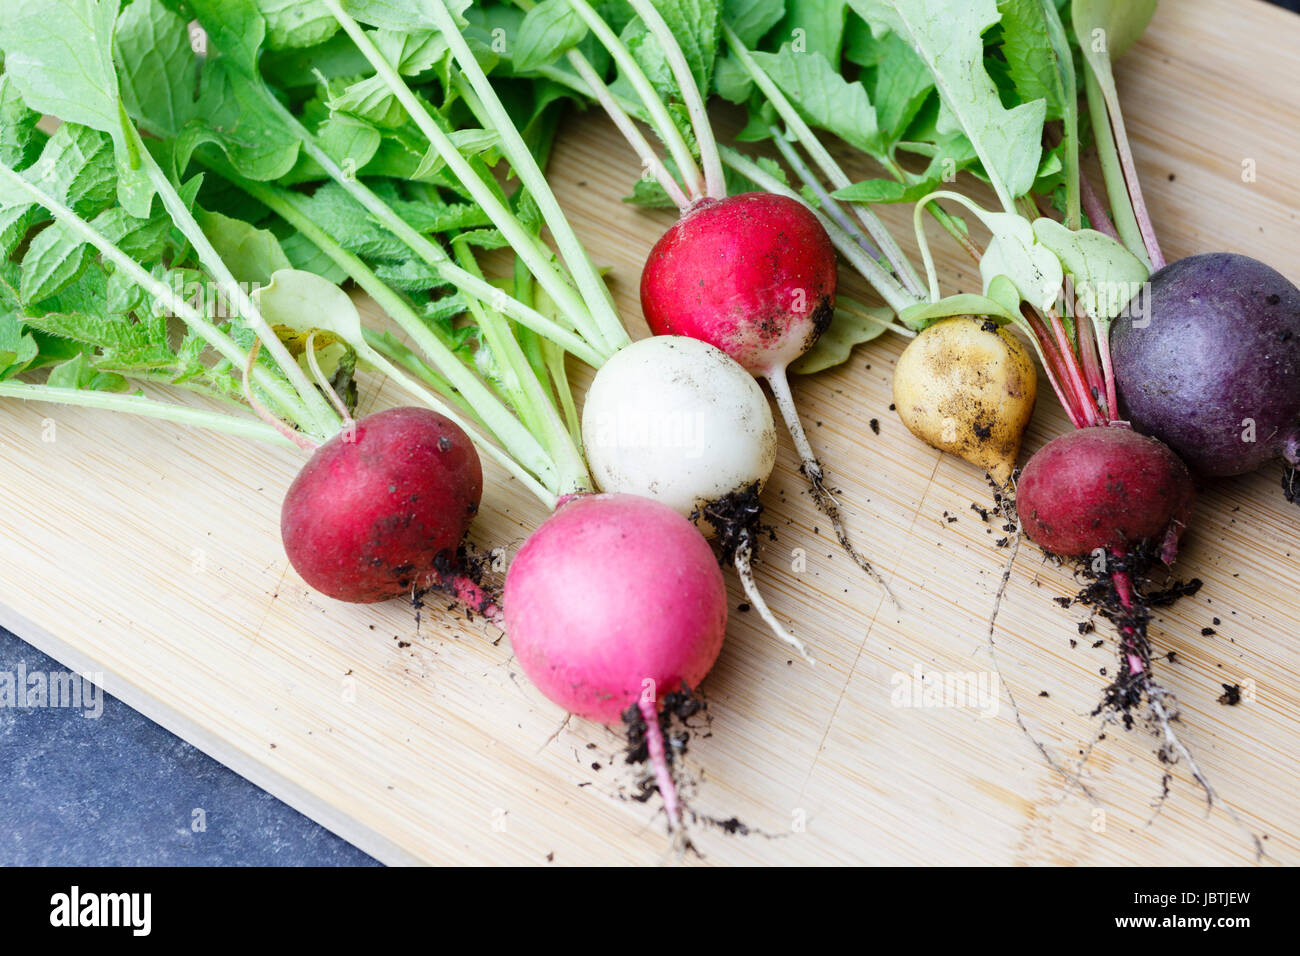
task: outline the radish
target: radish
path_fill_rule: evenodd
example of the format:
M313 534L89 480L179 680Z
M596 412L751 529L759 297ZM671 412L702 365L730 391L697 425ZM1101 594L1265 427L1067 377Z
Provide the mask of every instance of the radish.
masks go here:
M986 470L998 485L1007 485L1015 469L1022 439L1033 412L1037 396L1037 376L1031 352L1011 331L990 320L966 316L941 320L920 333L902 353L895 369L893 384L894 405L902 421L912 433L935 448L952 453Z
M1027 536L1046 551L1069 558L1085 558L1100 550L1121 558L1141 548L1154 549L1165 564L1173 564L1178 544L1190 518L1195 494L1188 468L1166 445L1122 427L1090 427L1055 438L1031 458L1018 481L1016 505Z
M660 700L681 688L695 689L715 663L722 646L727 618L725 584L711 549L689 521L662 503L632 495L580 495L566 502L530 537L509 566L504 591L505 626L521 667L543 694L570 713L607 724L642 719L648 752L671 831L682 833L682 812L660 723Z
M762 512L758 497L775 464L777 437L769 405L754 378L724 352L696 338L660 334L625 347L601 367L586 395L582 419L583 441L593 477L601 491L643 495L659 501L695 521L707 535L717 536L724 560L734 566L749 601L775 635L812 663L808 649L773 616L754 579L751 564L758 545Z
M581 420L584 445L593 477L601 489L653 497L687 517L726 496L766 482L775 464L777 440L771 412L760 387L750 375L724 352L700 340L675 336L657 336L638 341L617 353L599 369L586 394Z
M426 408L399 407L365 417L318 448L284 495L280 527L286 552L297 573L315 590L341 601L368 603L398 597L434 583L468 596L475 589L449 569L458 565L456 553L479 507L482 489L482 471L478 456L467 434L447 418ZM492 613L485 598L475 596L479 611Z
M786 368L810 349L831 322L838 276L835 252L824 228L806 205L789 198L765 193L748 193L720 199L706 198L691 206L652 248L641 277L641 300L645 319L655 335L685 335L705 341L723 350L754 376L769 380L784 378ZM781 395L789 386L773 385L774 392Z
M403 78L401 66L376 44L376 31L367 31L334 0L323 2L448 171L513 247L518 262L512 295L501 289L484 298L474 291L483 277L466 243L449 236L456 267L448 268L437 247L406 227L388 204L364 184L330 168L328 155L314 156L335 182L402 238L416 255L473 302L470 311L484 330L497 376L534 445L510 449L530 452L538 467L529 469L542 499L557 510L525 543L508 570L501 619L523 668L544 695L573 714L610 723L631 717L631 758L649 761L676 840L686 833L661 722L688 709L676 694L693 693L718 656L728 614L721 570L708 542L690 520L664 503L631 495L597 495L580 451L561 351L529 359L520 327L600 368L633 349L601 278L561 212L533 151L520 135L464 35L460 5L433 0L412 16L439 34L451 52L446 83L487 130L525 191L517 205L534 211L527 221L502 199L499 183L463 155L460 146ZM338 236L320 235L292 195L244 186L279 212L368 290L386 294L375 274L339 248ZM750 457L769 469L771 439L751 414L752 429L728 435L741 458ZM695 470L673 493L685 502L710 501L718 475ZM732 428L731 408L698 402L693 410L705 423L700 434L721 436ZM646 367L634 355L602 374L611 381ZM448 354L420 346L449 380ZM547 316L536 289L546 290L560 320ZM400 296L390 296L383 304L410 318ZM559 257L540 239L544 224L555 239ZM714 374L733 362L720 354L711 359ZM686 371L700 359L678 349L687 362ZM391 14L375 10L380 28ZM628 386L615 384L613 394L627 394ZM653 491L644 475L630 476ZM748 389L758 387L737 368Z
M1121 410L1135 428L1169 443L1199 475L1210 478L1243 474L1281 457L1288 464L1284 485L1295 499L1295 471L1300 461L1300 290L1272 268L1244 256L1222 253L1193 256L1170 264L1154 275L1143 307L1120 319L1113 333L1112 346Z
M1082 39L1104 31L1112 37L1109 45L1081 44L1087 68L1087 94L1114 226L1099 200L1096 218L1153 267L1150 283L1116 324L1112 342L1119 407L1137 429L1168 442L1200 477L1212 478L1247 473L1281 457L1285 464L1283 489L1289 500L1296 501L1300 434L1300 290L1274 269L1249 257L1228 253L1201 254L1167 265L1142 191L1110 62L1138 38L1154 11L1154 0L1125 5L1111 0L1087 0L1072 9L1074 33Z
M757 192L728 197L722 158L709 121L699 81L665 17L651 0L630 0L629 4L657 45L676 84L694 136L699 162L636 56L587 0L566 0L573 12L607 50L625 80L635 91L655 132L662 138L681 175L680 183L637 129L626 108L589 62L577 50L567 50L568 62L681 213L681 218L653 247L643 271L641 289L642 310L653 333L695 337L723 350L752 374L767 381L790 434L817 507L829 518L842 549L893 599L887 585L867 559L852 546L837 503L827 487L824 471L803 430L787 377L787 367L810 349L829 325L833 315L837 280L835 249L820 219L801 200Z

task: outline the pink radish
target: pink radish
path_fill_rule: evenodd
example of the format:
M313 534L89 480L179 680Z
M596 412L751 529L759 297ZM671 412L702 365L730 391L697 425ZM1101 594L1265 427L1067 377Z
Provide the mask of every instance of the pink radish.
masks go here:
M664 504L637 496L601 494L576 497L562 504L525 543L508 568L504 597L504 624L522 669L547 698L571 713L607 724L619 724L628 708L635 707L645 722L646 739L657 782L672 828L681 826L681 814L660 727L659 701L684 685L694 690L713 666L723 643L727 618L726 593L721 571L708 543L691 522Z

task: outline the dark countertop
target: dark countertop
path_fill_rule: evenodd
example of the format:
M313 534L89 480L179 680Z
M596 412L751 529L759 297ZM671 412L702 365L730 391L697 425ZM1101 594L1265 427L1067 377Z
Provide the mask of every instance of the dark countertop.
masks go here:
M37 865L159 865L349 866L377 865L373 859L102 691L83 691L82 708L20 707L8 698L21 676L68 674L64 667L0 628L0 770L7 786L0 804L0 866Z

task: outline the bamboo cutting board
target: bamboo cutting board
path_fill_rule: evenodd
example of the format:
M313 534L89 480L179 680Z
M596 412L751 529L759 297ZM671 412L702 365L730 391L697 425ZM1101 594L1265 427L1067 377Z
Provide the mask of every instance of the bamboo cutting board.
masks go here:
M73 668L102 674L106 689L387 863L656 863L666 850L662 814L630 799L614 732L565 716L528 685L500 634L440 607L348 607L311 594L287 565L278 540L278 502L302 459L290 452L104 413L11 403L0 406L0 470L8 502L0 519L0 622ZM846 366L795 384L807 423L861 546L877 560L901 602L896 610L841 555L805 495L787 442L765 500L779 539L766 548L758 573L775 611L812 645L818 666L791 662L752 614L733 613L724 653L705 685L713 723L690 749L694 809L763 830L749 837L696 833L710 863L1201 864L1253 862L1251 841L1221 807L1210 811L1183 766L1173 768L1166 801L1153 736L1110 729L1082 770L1091 797L1050 769L1017 724L1005 693L997 710L894 707L895 675L992 672L985 631L1006 553L970 506L990 496L981 474L914 441L889 409L892 368L904 342L890 336L860 348ZM1119 67L1120 84L1148 196L1170 258L1221 248L1257 256L1300 278L1300 19L1251 0L1185 0L1162 4L1149 35ZM1161 613L1153 629L1164 681L1183 703L1183 732L1218 791L1275 862L1300 861L1300 679L1295 641L1300 633L1300 513L1279 495L1277 468L1207 489L1178 571L1205 580L1202 592ZM1022 547L998 620L997 660L1031 734L1072 769L1098 729L1091 712L1115 658L1108 628L1080 639L1081 614L1051 601L1077 590L1068 573ZM597 261L609 265L621 311L640 329L635 283L646 251L670 221L619 202L638 170L608 124L592 114L567 121L553 167L561 200ZM514 550L545 515L524 491L492 468L474 541ZM978 277L938 235L944 290L972 289ZM1041 401L1026 452L1069 427L1051 396ZM381 380L363 383L363 410L396 400ZM1241 684L1249 698L1233 708L1216 703L1223 683ZM207 840L222 840L222 808L207 808ZM887 216L900 239L910 234L904 209Z

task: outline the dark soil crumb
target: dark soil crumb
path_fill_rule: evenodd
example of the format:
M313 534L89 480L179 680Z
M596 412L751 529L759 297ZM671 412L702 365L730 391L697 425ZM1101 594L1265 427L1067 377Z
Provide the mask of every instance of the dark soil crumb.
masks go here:
M750 611L751 607L749 603L745 602L742 602L737 605L737 611L741 613L746 613Z
M1240 689L1239 685L1233 684L1222 684L1225 692L1217 698L1217 702L1223 705L1230 706L1234 706L1240 703L1241 697Z
M692 514L692 520L698 521L702 517L716 529L718 544L726 564L732 564L738 552L745 548L756 550L758 539L765 532L771 540L775 538L774 529L762 523L763 507L759 498L758 482L745 489L728 495L709 504Z
M880 424L878 419L872 418L869 422L869 426L874 435L880 435Z

